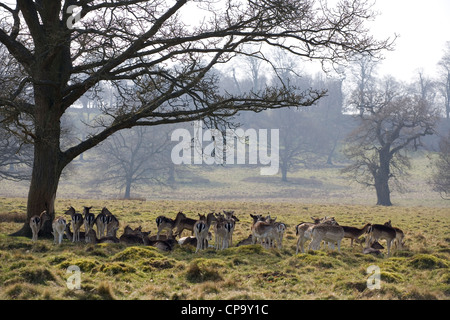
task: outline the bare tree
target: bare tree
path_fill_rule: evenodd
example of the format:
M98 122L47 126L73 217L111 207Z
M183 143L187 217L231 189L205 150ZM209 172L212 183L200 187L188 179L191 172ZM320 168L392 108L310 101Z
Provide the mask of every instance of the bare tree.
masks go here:
M163 128L155 128L137 127L130 130L117 132L108 139L98 148L96 164L96 176L93 181L98 186L108 185L115 186L124 191L124 199L131 199L131 190L137 188L141 185L147 185L152 183L165 183L169 177L169 173L171 169L170 152L170 141L169 132Z
M41 212L48 204L52 217L55 198L61 173L68 164L82 153L96 146L117 131L136 126L152 126L168 123L186 122L203 118L225 121L241 110L259 111L290 106L308 106L320 97L313 89L299 94L287 88L272 88L240 95L219 94L217 90L217 78L208 73L213 67L226 63L241 54L250 55L245 49L246 45L256 44L279 47L303 58L335 63L343 62L355 53L366 52L375 55L391 45L390 40L377 41L369 33L363 22L374 17L369 0L345 0L331 8L311 0L301 1L281 0L243 1L203 1L189 2L185 0L160 1L136 0L105 1L94 0L17 0L14 6L0 2L0 44L7 49L9 58L21 73L20 78L11 78L6 90L0 93L1 112L12 130L19 132L34 145L34 158L27 207L27 219ZM113 106L103 100L102 109L104 116L96 118L96 131L74 145L62 145L61 140L61 118L75 102L89 90L94 89L103 83L108 83L118 91ZM197 20L197 24L187 18L196 5L206 18ZM31 234L27 221L17 235ZM42 234L51 234L51 227L49 223L43 226ZM80 13L73 16L73 6L78 6Z
M352 179L366 186L375 188L377 196L377 205L391 206L390 190L390 181L399 182L399 178L406 173L410 166L408 151L417 149L421 145L420 138L434 133L434 128L439 114L419 94L409 91L390 77L379 83L379 87L372 93L370 103L358 101L353 102L359 110L359 126L348 136L346 149L344 153L353 163L341 171L348 174Z
M443 198L445 197L448 199L450 196L450 130L446 137L442 137L439 144L440 150L438 158L434 163L434 168L435 170L429 182L432 186L434 191L439 192Z

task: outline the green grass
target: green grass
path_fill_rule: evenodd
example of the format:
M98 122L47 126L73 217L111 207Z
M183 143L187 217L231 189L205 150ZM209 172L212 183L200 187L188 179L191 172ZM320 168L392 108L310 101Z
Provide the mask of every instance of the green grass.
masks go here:
M235 210L241 220L237 226L234 237L234 243L248 236L251 222L250 213L267 213L288 224L283 250L265 249L258 245L234 247L218 252L210 248L196 254L194 248L177 248L168 254L151 247L116 244L88 245L80 243L74 244L65 239L61 246L54 245L52 241L43 239L34 244L28 238L10 237L6 234L18 229L22 225L13 219L3 219L0 223L0 298L5 299L450 299L450 249L449 209L436 207L382 207L358 205L312 204L293 202L233 201L181 201L169 200L151 201L95 200L57 200L56 211L61 212L70 204L77 208L87 204L95 206L92 211L98 213L105 204L121 221L120 233L126 224L134 226L142 225L143 229L156 232L155 218L161 214L173 217L180 209L193 218L197 213L212 210ZM382 223L389 219L406 232L406 249L395 252L391 258L362 255L360 247L350 248L349 240L344 240L341 253L325 250L295 255L296 238L294 226L302 221L309 221L311 216L321 216L332 215L343 225L362 226L365 222ZM1 198L0 203L0 217L23 214L25 199L15 198ZM381 271L381 290L368 290L366 283L368 276L366 269L371 265L378 265ZM67 288L67 267L77 265L81 271L81 290Z

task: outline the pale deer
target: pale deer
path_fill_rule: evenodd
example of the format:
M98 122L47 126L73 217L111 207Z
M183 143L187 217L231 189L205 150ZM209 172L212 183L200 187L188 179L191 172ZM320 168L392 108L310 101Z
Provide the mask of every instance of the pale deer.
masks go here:
M32 232L32 241L37 241L38 239L38 234L40 230L45 222L45 221L50 220L50 216L47 214L47 210L43 210L40 215L31 216L29 224Z
M368 236L366 240L366 247L370 247L373 242L378 241L382 239L385 239L387 243L388 255L389 257L390 253L390 249L392 244L396 237L396 230L391 227L385 225L375 224L369 227L367 233L368 231Z
M337 224L337 223L334 218L335 217L326 217L322 218L312 217L310 218L315 222L311 223L307 222L303 222L297 225L295 229L296 229L296 234L298 237L297 245L296 250L296 254L298 254L299 248L300 247L303 254L305 252L304 247L304 245L307 241L312 239L312 228L316 225L321 224L319 223L333 224Z
M53 233L54 239L54 243L61 244L63 239L63 237L66 227L66 221L64 217L60 216L55 219L54 220L52 224Z
M207 242L207 238L209 230L210 227L213 221L216 221L216 218L214 217L214 213L208 213L208 215L207 216L199 214L199 220L195 223L194 228L194 233L197 240L196 254L200 249L206 249L208 245Z
M73 226L73 237L72 242L80 241L80 229L83 224L83 216L75 211L75 209L71 206L64 214L70 215L71 217L72 222Z
M337 243L338 251L340 251L340 244L344 236L344 229L340 226L336 224L321 223L312 227L311 237L312 239L310 243L309 248L313 250L319 250L321 241L325 241L331 244Z
M259 240L261 245L262 245L267 248L269 247L269 239L275 227L276 217L274 218L266 217L265 221L257 221L252 227L252 244L254 244Z

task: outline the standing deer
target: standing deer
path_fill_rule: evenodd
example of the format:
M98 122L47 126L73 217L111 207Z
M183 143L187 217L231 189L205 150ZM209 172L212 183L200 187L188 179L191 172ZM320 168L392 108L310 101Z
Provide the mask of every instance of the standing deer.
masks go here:
M38 239L38 234L43 225L45 221L50 220L50 216L47 214L47 210L45 210L39 215L31 216L29 224L32 231L32 241L37 241Z
M202 250L207 248L207 238L209 230L210 227L213 221L216 221L216 218L214 217L214 213L208 213L208 215L207 216L199 214L199 220L195 223L194 228L194 233L197 240L196 254L200 249L202 249Z
M103 207L101 213L105 214L107 218L106 223L106 230L107 236L114 236L116 231L119 227L119 221L116 217L116 216L111 213L106 207Z
M94 221L95 226L96 224L97 230L97 234L98 238L100 238L104 236L105 234L108 218L106 214L103 211L97 215Z
M95 220L95 216L94 214L89 212L92 207L93 206L89 207L84 206L83 208L84 222L85 230L86 234L89 234L89 232L93 227Z
M181 232L182 234L183 230L187 230L191 231L191 234L193 237L194 233L194 224L195 224L197 220L190 218L187 217L183 212L179 212L180 215L181 213L181 218L177 225L176 226L175 236L181 236Z
M61 244L66 227L66 223L67 225L65 218L61 216L55 218L52 224L53 233L54 239L54 243Z
M368 223L365 225L360 229L355 227L347 226L342 226L342 227L344 230L344 238L348 238L351 239L351 247L353 247L353 241L356 240L365 233L366 233L371 224L369 223Z
M156 222L158 230L157 235L157 240L159 240L160 233L164 230L167 230L167 233L169 237L173 238L173 231L172 231L179 223L182 219L183 217L183 213L179 211L174 221L173 219L163 216L159 216L156 218Z
M387 242L388 256L390 256L390 249L392 244L396 237L396 230L391 227L386 225L374 224L375 225L371 225L368 229L368 236L366 240L366 247L370 247L375 241L379 241L381 239L385 239Z
M73 226L73 237L72 242L80 241L80 229L83 224L83 216L75 211L75 209L71 206L64 214L70 215L71 217L72 222Z

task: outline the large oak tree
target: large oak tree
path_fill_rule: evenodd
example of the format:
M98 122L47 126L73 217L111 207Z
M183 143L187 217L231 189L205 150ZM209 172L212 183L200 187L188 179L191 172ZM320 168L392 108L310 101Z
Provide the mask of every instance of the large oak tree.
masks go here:
M376 41L364 26L365 21L374 17L370 3L364 0L344 0L330 9L321 1L273 0L179 1L153 0L17 0L0 2L0 49L6 48L9 59L14 66L12 73L22 75L10 78L0 94L1 125L34 145L34 156L27 208L27 219L49 206L52 216L59 179L64 168L76 157L99 144L117 131L136 126L150 126L204 119L215 121L225 121L241 110L259 111L270 108L311 105L322 96L321 92L312 90L300 92L286 86L277 89L271 88L239 95L219 94L216 84L218 80L210 71L215 66L229 62L239 54L252 55L264 60L263 48L269 46L280 48L302 58L340 63L356 53L364 52L375 55L390 45L388 40ZM103 116L97 119L96 125L82 141L69 145L62 143L61 134L62 130L61 119L79 98L107 84L115 89L116 97L113 104L102 101ZM27 222L17 234L31 234ZM43 229L43 234L50 234L49 222ZM251 51L244 48L251 44Z

